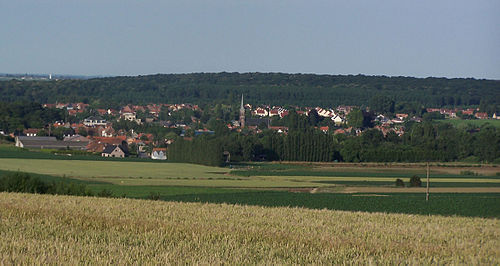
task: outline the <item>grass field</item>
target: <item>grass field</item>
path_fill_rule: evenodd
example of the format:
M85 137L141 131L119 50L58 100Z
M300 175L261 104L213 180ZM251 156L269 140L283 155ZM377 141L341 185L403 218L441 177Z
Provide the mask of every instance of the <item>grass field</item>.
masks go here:
M468 127L466 126L480 127L485 124L488 123L496 127L500 127L500 120L496 119L488 119L480 120L478 119L472 120L452 119L448 119L444 120L436 120L437 122L442 123L449 123L456 127Z
M0 193L0 262L7 264L211 264L415 264L482 264L495 265L500 263L500 223L498 219L431 216L315 210L282 207L276 208L219 204L183 203L125 199L113 199Z
M394 184L396 178L402 178L407 185L410 177L414 175L420 176L425 187L425 164L319 164L260 163L238 164L223 168L189 164L148 162L35 159L0 158L0 175L9 171L20 171L32 173L47 182L58 181L84 183L94 194L105 190L111 192L114 197L144 198L157 198L170 201L191 201L272 206L295 206L300 207L339 210L357 210L371 212L454 215L488 217L500 217L500 196L500 178L497 174L500 168L495 165L433 164L431 168L431 204L423 203L425 188L397 188Z
M344 172L338 172L337 167L327 172L324 168L320 171L299 169L283 170L265 170L233 171L229 174L230 169L189 164L173 163L127 162L103 161L56 160L0 158L0 170L21 171L50 175L63 176L100 183L108 183L125 186L190 186L244 188L321 187L339 185L364 185L378 183L385 185L393 183L396 178L409 178L413 173L392 171L386 172ZM438 186L472 187L476 186L481 187L487 186L500 187L500 176L476 176L441 174L436 174L431 180ZM423 170L413 170L417 172Z

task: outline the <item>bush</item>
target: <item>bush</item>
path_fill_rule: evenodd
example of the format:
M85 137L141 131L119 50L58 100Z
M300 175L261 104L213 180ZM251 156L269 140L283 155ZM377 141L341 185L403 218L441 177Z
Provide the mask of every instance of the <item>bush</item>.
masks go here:
M81 184L77 184L71 183L70 184L62 182L53 182L49 187L48 191L46 192L49 194L66 195L85 196L92 196L93 194L92 192L87 189L85 185Z
M410 187L421 187L422 183L420 177L419 177L415 175L410 178Z
M70 183L62 182L53 182L49 184L43 182L40 178L29 175L31 174L20 172L16 172L7 174L0 178L0 191L11 192L33 193L46 194L71 195L86 196L91 196L92 194L85 185L81 184Z
M403 181L404 180L397 178L399 179L396 179L395 183L396 187L405 187L405 185Z
M11 192L36 193L45 194L49 187L38 178L30 176L29 174L20 172L15 173L7 174L3 176L0 180L0 191Z
M97 194L98 197L113 197L113 193L109 190L108 189L104 189L99 192Z
M471 163L479 163L480 161L479 157L475 156L470 156L466 158L465 157L462 161L464 162Z
M159 200L160 198L160 194L157 192L151 192L148 198L151 200Z

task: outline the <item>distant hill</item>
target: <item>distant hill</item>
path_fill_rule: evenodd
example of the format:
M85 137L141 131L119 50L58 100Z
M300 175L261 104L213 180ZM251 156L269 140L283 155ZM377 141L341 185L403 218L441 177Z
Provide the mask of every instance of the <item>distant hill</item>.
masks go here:
M252 104L291 105L308 106L367 105L372 97L376 95L386 96L396 102L413 102L427 106L439 107L448 106L472 106L479 105L481 100L496 104L500 103L500 80L479 80L470 78L464 79L395 77L355 75L325 75L269 73L224 73L164 74L127 77L112 77L88 79L72 79L43 81L35 80L12 80L0 81L0 101L34 101L44 103L67 102L87 102L99 105L111 104L178 103L209 104L214 102L225 103L237 103L241 94L245 94L245 101Z

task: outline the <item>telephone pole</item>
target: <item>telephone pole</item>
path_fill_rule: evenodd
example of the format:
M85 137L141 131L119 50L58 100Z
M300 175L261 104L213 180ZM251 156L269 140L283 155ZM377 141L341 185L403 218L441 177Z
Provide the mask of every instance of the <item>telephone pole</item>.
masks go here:
M426 185L427 183L426 188L426 201L430 200L429 199L429 189L430 183L429 179L430 177L430 173L429 162L427 162L427 180Z

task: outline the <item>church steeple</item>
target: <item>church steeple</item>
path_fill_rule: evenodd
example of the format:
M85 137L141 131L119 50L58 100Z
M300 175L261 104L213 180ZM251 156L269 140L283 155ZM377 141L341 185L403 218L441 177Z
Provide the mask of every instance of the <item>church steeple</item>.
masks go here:
M243 94L242 94L240 110L240 114L239 119L241 129L242 128L245 126L245 111L243 99Z

